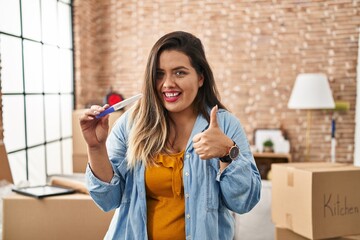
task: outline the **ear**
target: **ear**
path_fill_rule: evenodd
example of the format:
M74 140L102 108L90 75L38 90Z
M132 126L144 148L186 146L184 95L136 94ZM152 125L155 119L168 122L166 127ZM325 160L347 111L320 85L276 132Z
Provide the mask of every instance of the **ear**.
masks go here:
M200 76L199 74L198 84L199 88L203 86L204 81L204 77L202 73Z

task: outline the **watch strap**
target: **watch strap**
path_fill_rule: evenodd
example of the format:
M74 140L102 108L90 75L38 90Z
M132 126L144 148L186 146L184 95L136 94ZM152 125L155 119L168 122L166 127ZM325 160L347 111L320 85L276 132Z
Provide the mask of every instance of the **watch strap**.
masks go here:
M221 162L228 163L232 162L232 160L228 154L223 157L220 157L219 159Z
M229 148L226 155L222 157L219 158L220 161L225 163L229 163L233 161L233 160L230 155L230 151L235 147L238 148L235 142L233 140L233 145L230 147Z

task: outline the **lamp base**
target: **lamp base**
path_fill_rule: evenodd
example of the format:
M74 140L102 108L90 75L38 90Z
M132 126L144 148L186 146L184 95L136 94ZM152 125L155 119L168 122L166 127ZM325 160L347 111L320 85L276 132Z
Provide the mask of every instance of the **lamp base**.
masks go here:
M331 163L336 163L336 140L337 139L333 138L331 140Z

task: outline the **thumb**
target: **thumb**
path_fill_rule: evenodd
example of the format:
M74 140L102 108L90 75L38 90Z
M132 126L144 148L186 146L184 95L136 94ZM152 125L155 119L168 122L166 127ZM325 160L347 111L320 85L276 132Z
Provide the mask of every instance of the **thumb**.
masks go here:
M218 127L217 116L218 107L217 105L213 107L210 114L210 121L209 128L216 128Z
M101 123L104 128L108 127L109 123L109 118L110 114L107 114L107 115L103 117L100 119Z

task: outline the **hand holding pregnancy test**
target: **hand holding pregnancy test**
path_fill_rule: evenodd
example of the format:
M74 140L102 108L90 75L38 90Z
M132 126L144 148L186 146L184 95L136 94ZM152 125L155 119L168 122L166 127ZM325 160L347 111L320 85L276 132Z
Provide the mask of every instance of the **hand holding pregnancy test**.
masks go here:
M106 115L119 110L136 101L142 97L142 94L138 94L136 95L131 97L113 105L108 108L96 116L95 116L97 119L102 117L106 116Z

